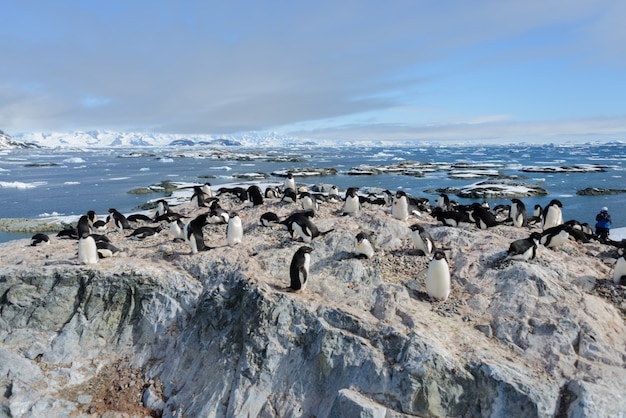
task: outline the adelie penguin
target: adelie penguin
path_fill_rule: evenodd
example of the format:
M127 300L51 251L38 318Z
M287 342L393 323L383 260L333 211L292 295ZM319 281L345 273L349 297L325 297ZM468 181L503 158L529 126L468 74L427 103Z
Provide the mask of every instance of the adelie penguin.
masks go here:
M141 226L133 231L127 238L138 240L143 240L149 237L152 237L159 234L163 228L160 226L155 227L147 226Z
M98 262L98 255L96 242L92 236L87 233L83 233L78 241L78 262L81 264L94 264Z
M356 236L356 241L354 249L357 258L365 258L369 259L373 257L375 250L373 239L371 237L367 232L359 232Z
M43 233L36 233L38 234L34 234L31 238L30 246L36 246L42 244L50 244L50 239L48 235Z
M290 285L287 290L296 291L304 291L307 285L310 274L310 254L314 249L308 246L302 246L295 252L290 265Z
M168 233L171 240L176 241L185 241L186 239L184 230L185 224L179 219L175 219L177 220L172 220L169 224L169 229Z
M281 202L288 203L296 203L297 199L297 195L294 189L288 188L284 190Z
M541 239L541 234L538 232L533 232L528 238L522 239L517 240L512 242L509 247L506 258L509 259L523 261L527 261L535 258L537 249Z
M300 199L301 205L303 210L309 210L318 211L319 207L319 205L316 199L308 192L303 192L301 193L300 194Z
M284 182L283 186L283 190L291 189L295 192L297 189L296 185L295 180L292 173L290 171L287 175L287 177Z
M247 195L247 199L249 203L249 205L253 207L257 206L264 204L263 195L260 188L259 187L255 185L250 185L246 191Z
M408 201L406 193L402 190L398 190L395 195L393 199L392 206L392 217L399 220L407 220L409 217L409 212Z
M449 266L444 252L440 250L436 250L429 264L427 271L425 282L428 295L433 299L444 301L448 299L451 289L451 278Z
M454 211L445 211L440 207L436 206L432 211L431 216L440 221L443 225L456 227L463 223L470 223L470 221L465 213Z
M84 233L90 234L93 232L92 227L90 223L88 215L82 215L79 219L76 227L77 231L79 237L82 237Z
M260 224L263 226L267 227L271 227L279 224L280 220L277 214L273 212L264 212L260 217Z
M478 203L473 203L471 207L472 216L476 225L480 229L485 229L499 225L496 219L494 214L490 212L487 208Z
M116 230L128 229L132 229L128 221L125 216L115 209L113 208L109 208L108 211L110 214L111 219L114 226Z
M614 266L613 279L614 284L618 285L622 283L622 282L626 280L626 265L625 252L625 248L619 248L618 251L619 257L616 262Z
M359 197L357 194L358 188L354 187L349 187L346 191L345 199L343 208L342 213L344 216L348 215L352 216L356 216L360 214L361 205Z
M206 213L198 216L189 222L185 225L184 230L185 237L190 247L192 254L196 254L200 251L205 251L211 249L205 245L204 240L203 227L207 224L208 214Z
M553 227L547 229L543 231L540 241L541 244L548 248L554 249L559 247L569 240L571 227L569 225L561 224L560 225Z
M510 212L510 217L514 226L519 228L528 226L528 223L525 204L519 199L514 198L511 201Z
M563 224L562 209L563 205L559 200L553 199L544 209L542 215L542 228L544 231L550 228Z
M425 230L422 226L418 224L414 224L409 227L412 231L411 235L411 239L414 244L416 249L420 251L426 256L431 256L436 249L435 241L434 240L428 231Z
M301 238L304 243L310 243L315 237L322 236L332 231L332 229L324 232L320 232L316 225L311 221L309 217L305 216L295 216L291 224L292 235L297 239Z
M279 191L274 187L269 186L265 189L265 193L264 194L266 199L277 199L281 197Z
M241 219L237 213L232 213L229 219L227 227L227 242L229 246L235 245L241 243L243 239L243 228Z

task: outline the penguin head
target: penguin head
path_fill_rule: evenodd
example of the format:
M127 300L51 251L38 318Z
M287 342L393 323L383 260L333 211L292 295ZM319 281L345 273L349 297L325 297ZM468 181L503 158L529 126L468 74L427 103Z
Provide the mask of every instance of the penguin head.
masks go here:
M402 190L398 190L396 193L396 198L406 197L406 193Z
M447 259L445 253L441 250L436 250L433 255L433 261L436 260L445 260L447 263Z
M421 225L417 224L414 224L409 226L409 228L413 231L417 231L421 232L425 230L424 229Z
M304 254L313 252L315 250L312 247L308 246L302 246L298 249L298 253L299 252Z

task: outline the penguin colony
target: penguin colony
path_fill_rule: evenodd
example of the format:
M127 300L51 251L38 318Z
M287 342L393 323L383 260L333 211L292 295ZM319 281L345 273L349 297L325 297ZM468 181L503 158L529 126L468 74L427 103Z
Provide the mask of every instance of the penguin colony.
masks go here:
M268 187L263 191L259 186L220 188L214 194L209 183L193 187L190 204L172 208L165 199L158 200L153 215L135 214L126 216L113 208L108 209L106 219L99 220L94 210L80 217L75 227L58 232L56 239L76 239L78 264L94 265L101 259L123 255L124 240L147 242L159 236L166 236L168 241L179 244L177 253L194 255L220 247L234 246L245 242L247 229L256 228L284 229L284 244L293 250L290 265L284 267L284 278L290 280L286 290L304 292L310 280L315 280L315 242L341 226L343 216L358 219L364 206L376 207L382 222L404 222L410 238L401 243L417 257L426 257L428 267L414 273L423 281L426 292L431 301L445 301L453 294L454 274L445 253L455 244L436 242L432 233L441 227L488 229L503 225L528 230L528 237L512 241L508 248L503 248L502 262L531 262L540 256L540 247L556 251L570 240L589 242L597 239L589 225L573 220L563 222L563 204L555 199L543 208L535 206L532 216L528 215L524 201L511 198L511 204L490 209L487 204L460 205L443 193L431 204L428 199L410 196L402 190L363 194L354 186L342 192L335 186L324 192L316 192L297 185L290 174L282 185ZM354 233L348 256L337 256L337 263L348 257L367 261L378 256L376 232L362 228ZM618 249L613 281L618 284L626 279L625 242L608 241ZM40 233L32 237L30 245L34 246L51 243L50 237ZM246 212L260 205L265 211L254 220ZM319 220L321 206L331 207L331 218ZM332 227L317 227L321 222Z

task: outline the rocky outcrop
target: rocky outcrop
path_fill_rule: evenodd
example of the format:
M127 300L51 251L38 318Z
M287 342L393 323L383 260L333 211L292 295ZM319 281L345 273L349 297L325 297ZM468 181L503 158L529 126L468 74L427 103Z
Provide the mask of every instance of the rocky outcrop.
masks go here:
M577 195L590 196L611 195L616 194L626 193L626 189L610 189L593 187L589 187L576 192Z
M625 384L626 334L623 287L609 284L613 248L598 243L580 244L570 240L558 252L541 247L535 260L526 263L504 259L510 241L527 236L530 231L504 226L483 230L439 226L430 217L410 219L409 223L392 219L388 207L366 206L358 218L336 216L341 205L324 205L314 221L321 231L333 231L313 241L310 284L304 293L288 292L290 258L299 246L283 229L258 226L259 214L271 210L284 216L298 207L273 201L247 210L234 201L229 203L244 219L245 241L234 247L225 246L225 226L212 223L205 228L205 241L211 250L192 255L185 243L172 242L164 235L142 241L130 241L117 231L107 235L124 250L124 256L105 259L90 267L77 265L75 241L56 239L49 246L29 247L25 240L3 245L0 254L0 394L0 409L7 416L98 416L117 412L135 416L299 416L336 417L481 416L572 417L619 416L626 408L623 390ZM446 302L431 302L423 288L423 273L429 262L412 248L408 225L420 221L446 251L452 270L452 294ZM354 236L363 228L375 232L377 251L372 260L352 258ZM607 300L593 292L598 282L614 287L620 299ZM123 393L137 402L118 405ZM175 209L193 216L190 204Z

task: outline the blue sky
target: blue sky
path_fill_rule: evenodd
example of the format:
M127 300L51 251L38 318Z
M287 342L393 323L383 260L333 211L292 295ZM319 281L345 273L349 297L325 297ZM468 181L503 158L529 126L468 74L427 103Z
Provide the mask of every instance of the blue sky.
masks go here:
M530 141L626 140L626 3L620 0L488 1L263 1L45 1L3 1L0 29L0 129L9 134L85 130L135 131L186 134L238 134L250 131L269 131L308 139L367 140L490 140L503 142Z

